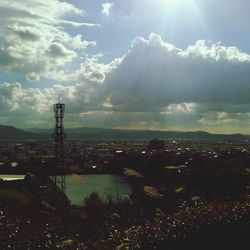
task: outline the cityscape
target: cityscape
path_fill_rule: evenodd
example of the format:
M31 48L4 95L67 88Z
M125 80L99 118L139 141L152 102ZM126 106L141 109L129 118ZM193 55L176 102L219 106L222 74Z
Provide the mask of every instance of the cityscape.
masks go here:
M246 0L233 1L183 0L136 1L66 0L2 0L0 4L0 218L0 250L34 250L38 249L85 250L244 250L249 248L250 240L250 50L250 2Z
M166 140L157 139L147 140L86 140L64 139L63 148L64 153L62 171L57 174L57 179L52 178L57 165L55 155L55 138L47 140L34 140L2 141L0 145L0 174L1 216L2 236L1 248L7 249L124 249L119 247L129 247L133 249L149 249L155 247L159 249L179 249L179 245L186 244L188 248L198 248L202 242L194 235L200 231L201 240L208 240L220 232L221 238L216 240L221 248L230 244L244 244L248 239L247 233L249 229L250 195L249 177L250 145L248 139L212 140L174 138ZM226 244L227 233L234 233L234 238ZM61 188L60 175L64 177L64 189ZM208 250L215 243L207 242ZM20 207L25 207L26 212L19 212ZM34 242L27 234L38 239ZM195 237L196 244L188 237ZM147 238L140 238L146 234Z

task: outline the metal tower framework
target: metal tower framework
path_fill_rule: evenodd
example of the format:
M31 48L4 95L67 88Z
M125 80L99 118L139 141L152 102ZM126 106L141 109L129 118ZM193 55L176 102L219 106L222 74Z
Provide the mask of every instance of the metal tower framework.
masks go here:
M64 193L66 190L65 178L64 163L64 138L65 138L63 122L65 108L65 104L60 103L60 100L59 103L54 104L54 113L55 121L54 136L54 140L55 160L55 166L53 180L56 188L58 185Z

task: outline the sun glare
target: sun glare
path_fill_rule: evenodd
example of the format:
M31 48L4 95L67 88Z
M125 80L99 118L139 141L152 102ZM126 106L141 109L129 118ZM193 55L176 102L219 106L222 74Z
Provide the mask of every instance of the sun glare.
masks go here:
M164 0L165 4L169 6L175 7L181 5L181 4L185 4L185 5L191 2L190 0Z
M167 0L167 4L168 3L172 5L175 5L181 2L181 0Z

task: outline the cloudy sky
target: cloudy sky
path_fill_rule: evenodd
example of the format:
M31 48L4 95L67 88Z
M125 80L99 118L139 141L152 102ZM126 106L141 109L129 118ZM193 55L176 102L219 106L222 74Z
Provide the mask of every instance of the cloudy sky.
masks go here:
M52 104L58 101L58 95L66 105L65 123L66 127L96 127L161 130L180 130L189 131L202 130L219 133L250 133L250 0L138 0L114 1L88 0L81 1L73 0L0 0L0 124L13 125L20 128L53 127L53 119Z

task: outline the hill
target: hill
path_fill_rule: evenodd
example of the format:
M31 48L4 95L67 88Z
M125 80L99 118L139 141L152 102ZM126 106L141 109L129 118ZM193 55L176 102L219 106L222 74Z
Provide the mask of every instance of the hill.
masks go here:
M16 128L12 126L8 126L0 125L0 141L14 141L27 140L38 139L39 137L39 135L35 133L33 133Z
M114 129L96 128L83 127L77 128L65 129L66 134L66 138L71 139L79 139L92 140L90 139L100 140L104 139L109 140L134 140L136 139L141 140L149 140L153 138L164 139L179 139L202 140L243 140L250 139L250 135L236 134L212 134L207 132L201 131L190 132L168 131L139 130L132 130ZM53 131L52 129L30 129L31 132L42 135L45 137L49 138Z
M155 138L168 140L169 139L176 139L199 140L250 140L250 136L241 134L213 134L203 131L186 132L174 131L164 131L142 130L133 130L113 129L97 128L81 127L79 128L75 128L65 129L67 139L80 140L149 140ZM53 133L53 129L36 129L36 128L24 130L16 128L12 126L6 126L0 125L0 141L12 141L35 140L46 140L51 139L51 134Z

